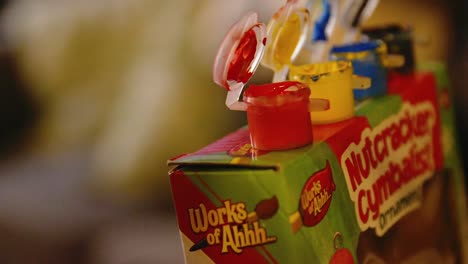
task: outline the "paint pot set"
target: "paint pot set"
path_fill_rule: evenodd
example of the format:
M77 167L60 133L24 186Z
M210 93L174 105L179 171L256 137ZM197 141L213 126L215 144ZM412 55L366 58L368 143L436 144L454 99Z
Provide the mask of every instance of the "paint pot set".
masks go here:
M290 0L273 17L269 24L261 24L256 13L248 13L230 30L219 50L213 72L215 82L227 90L226 104L229 109L247 112L248 125L195 152L177 156L167 163L171 166L170 179L174 202L186 263L439 263L463 263L461 236L462 225L465 221L465 188L459 188L463 178L453 134L455 130L448 74L443 64L423 63L413 68L410 53L403 52L411 35L392 29L377 29L366 36L360 24L369 14L377 0ZM275 73L272 82L249 84L260 63ZM336 3L358 4L341 6Z
M387 54L386 45L383 41L371 41L332 46L328 56L331 61L318 63L311 62L298 65L293 63L307 41L312 25L309 9L295 1L288 1L273 17L268 26L258 22L258 15L252 12L245 16L231 28L223 41L216 57L213 72L214 82L228 90L226 102L227 107L232 110L246 111L248 120L252 147L259 150L286 150L304 146L313 143L313 124L328 124L342 121L353 117L356 102L367 98L387 94L386 68L403 65L402 57ZM273 83L246 87L246 83L250 80L260 63L274 72Z

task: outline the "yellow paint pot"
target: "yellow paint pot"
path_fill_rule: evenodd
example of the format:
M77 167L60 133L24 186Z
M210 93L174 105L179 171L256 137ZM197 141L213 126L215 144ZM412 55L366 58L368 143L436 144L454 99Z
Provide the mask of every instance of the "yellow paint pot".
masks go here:
M329 100L329 109L325 111L315 112L311 112L311 119L313 124L322 124L333 123L348 119L354 116L354 104L353 89L365 89L369 88L371 84L371 80L365 77L354 75L351 61L335 61L323 63L295 66L291 66L289 74L290 80L306 83L311 90L311 99L320 98Z

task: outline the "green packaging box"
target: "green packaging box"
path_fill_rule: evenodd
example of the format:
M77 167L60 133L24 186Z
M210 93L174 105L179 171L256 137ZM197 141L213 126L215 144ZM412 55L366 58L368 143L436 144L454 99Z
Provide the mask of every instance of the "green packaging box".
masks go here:
M346 121L313 127L314 143L303 148L278 152L257 151L251 148L248 128L242 128L197 152L180 156L168 162L176 167L170 171L170 177L180 233L187 263L458 263L463 261L463 241L465 212L463 175L459 164L454 134L454 123L447 82L440 81L445 72L442 67L436 74L420 72L410 75L393 75L389 81L390 95L365 101L356 106L356 116Z

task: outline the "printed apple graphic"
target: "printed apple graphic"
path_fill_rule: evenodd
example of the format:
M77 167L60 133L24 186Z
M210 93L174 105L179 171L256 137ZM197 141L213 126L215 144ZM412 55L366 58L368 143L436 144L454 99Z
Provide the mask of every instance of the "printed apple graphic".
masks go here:
M336 232L334 236L334 246L336 251L330 260L329 264L355 264L353 256L350 250L341 246L343 246L343 238L341 234L342 233Z

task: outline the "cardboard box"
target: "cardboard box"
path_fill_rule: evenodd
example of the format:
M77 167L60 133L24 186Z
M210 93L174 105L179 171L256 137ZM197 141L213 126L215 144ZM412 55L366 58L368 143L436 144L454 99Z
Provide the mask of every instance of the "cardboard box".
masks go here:
M395 75L390 78L389 87L390 95L365 101L357 105L355 118L334 124L313 126L314 144L294 150L278 152L255 151L251 148L248 128L242 128L196 153L180 156L170 161L169 165L178 165L170 173L170 177L179 227L187 263L457 263L463 261L462 238L465 213L463 178L456 152L454 136L454 121L446 84L442 82L437 83L434 74L421 72L409 76Z

